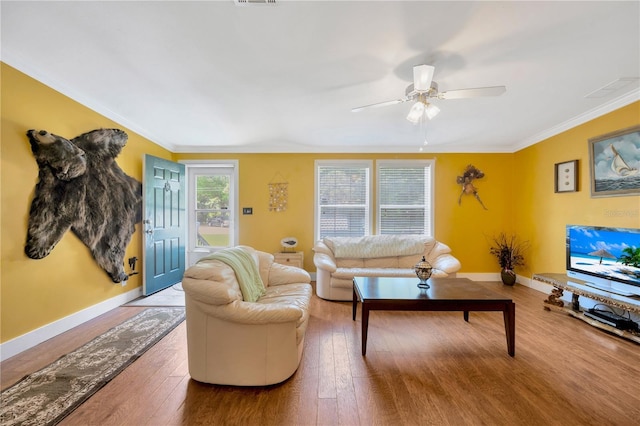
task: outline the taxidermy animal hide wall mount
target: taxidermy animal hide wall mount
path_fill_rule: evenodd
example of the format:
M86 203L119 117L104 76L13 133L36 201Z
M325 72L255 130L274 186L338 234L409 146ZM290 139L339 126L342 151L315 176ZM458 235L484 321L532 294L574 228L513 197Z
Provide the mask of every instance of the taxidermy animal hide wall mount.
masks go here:
M140 182L125 174L114 160L127 142L128 136L124 131L117 129L98 129L69 140L42 130L30 130L26 133L39 168L39 178L31 205L25 252L30 259L46 258L69 228L89 248L95 260L107 273L115 283L125 282L129 277L124 270L125 250L135 230L135 224L141 220L142 186Z

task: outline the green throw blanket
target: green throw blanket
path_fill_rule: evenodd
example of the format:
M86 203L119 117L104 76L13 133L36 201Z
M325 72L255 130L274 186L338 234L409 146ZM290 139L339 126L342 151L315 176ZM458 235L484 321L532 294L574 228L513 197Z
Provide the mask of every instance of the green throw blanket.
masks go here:
M265 286L260 276L258 268L252 256L244 250L238 247L233 247L216 252L199 260L198 262L206 260L218 260L230 266L234 271L240 287L243 296L243 300L249 302L256 302L261 296L265 294Z

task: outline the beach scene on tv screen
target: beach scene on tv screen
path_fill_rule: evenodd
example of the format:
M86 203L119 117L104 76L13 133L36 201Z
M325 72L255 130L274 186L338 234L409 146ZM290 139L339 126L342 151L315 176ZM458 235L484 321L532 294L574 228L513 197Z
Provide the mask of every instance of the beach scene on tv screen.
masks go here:
M640 285L640 230L636 232L624 231L618 231L614 229L599 229L579 227L569 228L570 248L570 264L572 269L608 277L631 284Z

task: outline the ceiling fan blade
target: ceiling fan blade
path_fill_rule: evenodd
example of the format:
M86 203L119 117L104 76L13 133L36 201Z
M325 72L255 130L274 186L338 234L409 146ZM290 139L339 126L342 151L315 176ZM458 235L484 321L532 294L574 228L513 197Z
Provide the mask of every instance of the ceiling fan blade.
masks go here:
M493 96L497 96L501 95L506 92L506 86L491 86L493 87L474 88L468 89L452 90L440 93L436 96L440 99L452 99L471 98Z
M363 106L352 108L351 112L358 112L364 109L381 107L393 105L400 103L406 102L409 98L403 98L401 99L395 100L382 102Z
M421 92L425 92L430 90L431 84L433 78L435 67L428 65L419 65L413 67L414 85L414 90Z

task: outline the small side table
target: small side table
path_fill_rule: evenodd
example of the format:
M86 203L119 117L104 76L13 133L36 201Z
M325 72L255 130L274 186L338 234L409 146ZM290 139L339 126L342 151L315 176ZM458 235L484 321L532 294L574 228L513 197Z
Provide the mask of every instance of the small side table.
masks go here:
M274 253L274 262L282 264L297 267L303 269L304 263L304 252L299 251L297 252L280 252Z

